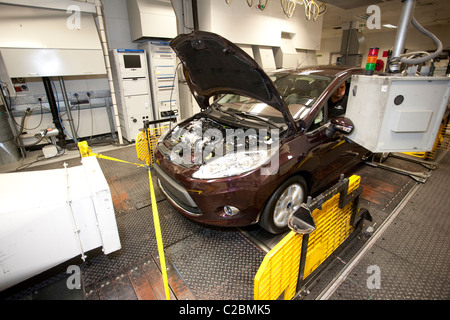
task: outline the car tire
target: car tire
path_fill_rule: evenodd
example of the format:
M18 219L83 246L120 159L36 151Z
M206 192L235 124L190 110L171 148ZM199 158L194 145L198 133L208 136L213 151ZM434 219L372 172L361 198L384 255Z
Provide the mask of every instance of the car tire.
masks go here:
M289 217L294 213L307 198L308 192L307 184L304 178L300 176L293 176L279 186L270 198L263 211L260 218L259 223L260 226L267 231L273 234L278 234L288 230L288 226L287 222Z

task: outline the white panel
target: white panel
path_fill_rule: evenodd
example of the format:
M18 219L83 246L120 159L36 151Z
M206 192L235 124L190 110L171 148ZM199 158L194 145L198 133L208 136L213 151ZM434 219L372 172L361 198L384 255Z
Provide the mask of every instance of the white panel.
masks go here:
M391 131L398 132L427 132L433 113L431 110L427 110L423 111L419 110L408 110L406 111L400 111L395 114L395 118L393 127Z
M254 60L266 71L270 71L276 69L276 67L274 55L273 51L271 47L253 46Z
M70 23L76 21L71 19L71 13L66 13L65 11L26 7L0 4L0 28L2 32L0 39L0 48L47 48L56 49L101 49L101 45L95 23L93 15L88 13L80 13L79 28L75 27L76 25Z
M149 94L148 80L147 78L139 79L134 78L136 79L123 79L123 93L125 96L136 95Z
M104 58L102 50L85 50L81 49L77 50L43 49L7 48L1 48L1 52L9 77L33 77L56 76L87 75L102 74L106 74L106 69L104 63Z
M281 39L281 46L278 48L274 48L274 52L276 64L276 68L292 68L298 66L297 56L297 52L294 47L293 42L291 38L283 35Z
M102 49L93 14L81 12L74 13L57 10L0 4L0 28L3 34L0 38L0 47L9 77L31 77L97 74L106 74Z
M95 157L82 159L83 165L72 168L38 171L0 174L0 192L2 196L0 200L0 291L92 249L103 246L104 252L109 253L121 248L110 191L107 182ZM23 201L23 194L27 194L26 201ZM44 180L47 187L42 187Z
M176 24L176 19L175 15L163 15L147 12L141 13L142 29L142 37L149 37L172 38L176 37L177 33Z
M251 57L254 58L253 50L251 45L241 44L238 45L238 46Z
M170 1L154 0L127 0L128 13L130 24L130 31L132 40L137 40L143 38L153 37L158 38L174 38L177 34L177 22L175 14Z
M150 106L151 106L150 101L150 96L148 95L133 95L131 96L125 96L125 99L124 99L126 107L127 110L129 115L139 114L144 113L148 114L147 115L151 113ZM142 123L140 123L140 124L142 128ZM137 131L136 134L137 136Z
M420 152L432 150L442 119L448 103L450 88L450 79L434 77L410 77L362 76L353 76L350 91L346 115L344 115L354 122L355 130L347 137L373 152Z
M292 17L288 18L283 12L279 1L268 1L266 9L262 11L253 7L249 8L246 1L233 1L228 5L225 1L211 0L198 1L199 21L200 30L217 33L235 43L266 46L281 47L281 33L291 33L293 44L295 48L312 50L319 50L322 31L322 16L315 21L308 21L305 16L304 11L304 6L299 6Z

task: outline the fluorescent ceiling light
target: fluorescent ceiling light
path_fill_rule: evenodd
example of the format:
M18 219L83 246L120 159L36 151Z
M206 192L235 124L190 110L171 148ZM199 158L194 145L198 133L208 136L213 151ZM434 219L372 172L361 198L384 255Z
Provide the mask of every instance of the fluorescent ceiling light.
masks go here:
M397 28L397 26L390 24L384 24L383 27L390 28Z

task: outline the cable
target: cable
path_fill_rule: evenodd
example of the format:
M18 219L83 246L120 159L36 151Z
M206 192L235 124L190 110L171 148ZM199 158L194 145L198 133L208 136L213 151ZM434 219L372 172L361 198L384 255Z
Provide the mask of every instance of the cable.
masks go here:
M281 0L281 5L284 13L286 14L288 18L292 17L295 11L297 4L305 6L305 15L308 21L312 17L315 22L318 17L322 15L327 11L327 7L325 3L323 3L319 6L314 0Z
M294 1L290 0L281 0L281 6L283 11L289 19L294 13L297 5L297 1L295 0ZM302 4L303 4L303 2L299 3Z
M326 4L324 3L323 2L320 6L313 0L303 0L303 3L305 3L305 13L307 20L310 20L311 16L311 12L312 13L313 21L316 21L318 17L324 14L327 10ZM323 9L322 10L319 8L323 7Z
M264 11L265 10L267 6L268 0L265 0L264 4L261 3L261 0L259 0L259 3L256 7L262 11Z
M42 124L43 118L43 107L41 99L39 102L40 102L41 116L39 124L33 128L24 128L22 129L28 130L32 130L36 129ZM34 108L33 108L29 114L31 115L32 111L33 113Z
M37 138L35 134L35 136L38 140L33 143L26 145L20 142L19 141L21 135L24 127L24 124L26 117L30 113L30 108L28 108L25 113L21 120L21 122L19 126L19 130L17 135L15 136L13 141L16 146L21 147L29 147L37 145L39 143L46 137L47 132L46 130L42 136L43 137Z

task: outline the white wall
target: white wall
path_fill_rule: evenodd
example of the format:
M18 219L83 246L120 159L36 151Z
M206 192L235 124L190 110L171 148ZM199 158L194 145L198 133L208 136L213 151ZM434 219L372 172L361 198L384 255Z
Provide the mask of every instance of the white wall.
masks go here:
M126 0L105 0L101 2L103 3L107 35L108 39L108 44L110 49L137 49L137 44L133 43L131 39L130 33L129 20L127 8Z
M84 104L86 110L81 112L81 122L79 128L79 135L82 137L99 134L110 133L110 130L106 105L110 106L110 94L108 82L106 75L97 75L95 76L76 76L64 77L65 87L70 101L75 102L74 94L77 93L81 101L87 101L87 92L91 92L90 104L95 107L91 113L88 104ZM28 117L25 126L27 129L36 128L32 130L26 130L30 136L45 128L54 127L50 113L48 109L44 108L44 114L42 122L41 123L40 105L37 98L42 98L44 107L48 107L45 90L41 78L25 78L28 85L28 90L21 93L15 93L11 85L8 88L13 99L14 114L16 122L20 123L21 118L25 109L29 108L33 109L33 113ZM110 49L121 48L136 49L138 45L131 41L130 31L127 11L126 0L108 0L103 1L106 30ZM61 109L64 109L64 104L57 76L53 78ZM78 120L78 111L73 111L75 126L77 126ZM67 131L71 134L69 126L67 122L63 121ZM7 82L7 75L2 75L2 81ZM68 118L63 115L63 119Z
M279 1L268 1L266 9L263 11L255 8L256 0L252 8L247 5L247 1L232 1L229 5L225 1L211 0L198 0L199 24L200 30L215 32L235 43L276 47L281 46L281 36L283 32L290 34L295 48L299 49L318 50L320 47L320 43L322 31L322 16L315 21L308 21L305 16L303 7L299 6L292 17L288 18L283 12Z
M280 47L282 39L282 33L289 34L293 44L299 55L297 61L303 64L315 64L315 59L310 59L320 47L321 43L322 16L315 22L307 20L301 6L295 13L292 18L287 18L283 12L279 1L268 1L266 10L262 11L253 7L249 8L246 1L236 0L229 5L223 0L198 0L198 6L200 18L200 29L218 33L236 43L246 45L249 50L256 46L273 48ZM108 44L110 49L126 48L131 49L137 49L137 44L133 42L130 33L130 26L126 0L103 0L103 4ZM64 78L69 100L74 101L74 93L79 94L79 100L87 100L87 92L92 93L91 103L98 106L110 102L110 96L108 83L106 75L96 76L73 76ZM16 121L19 122L24 110L29 107L35 110L28 120L27 128L34 128L40 121L40 105L37 98L42 98L46 106L46 96L44 87L40 78L26 78L29 90L15 95L13 87L9 88L14 101L14 107L16 114ZM81 136L90 136L92 132L92 122L95 128L94 134L109 133L108 125L103 126L106 116L106 109L102 108L93 113L87 112L86 117L82 116L82 123L81 128L86 128ZM39 127L28 132L31 135L42 129L53 126L50 115L46 115ZM55 84L62 108L63 101L57 78L54 78ZM42 4L49 2L41 0ZM101 111L102 115L96 115ZM94 114L94 120L90 117Z
M393 49L395 43L395 39L397 31L393 29L394 30L375 32L362 32L365 39L365 44L360 46L359 51L363 56L362 62L362 67L365 67L367 57L369 48L374 47L379 47L379 54L378 58L381 58L382 52ZM437 48L432 40L418 32L414 27L410 27L408 31L405 43L405 48L409 51L428 50L433 51ZM340 52L341 36L339 37L327 38L323 38L321 42L321 49L317 52L318 58L318 64L329 64L329 52ZM450 47L450 35L448 25L438 25L425 27L424 28L436 35L442 41L444 49ZM333 62L336 62L336 56L334 56Z

